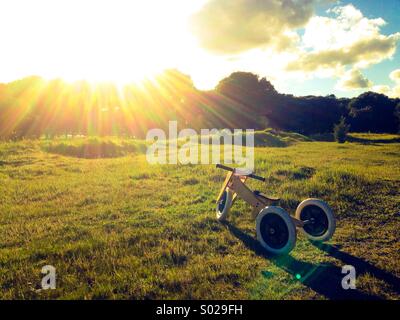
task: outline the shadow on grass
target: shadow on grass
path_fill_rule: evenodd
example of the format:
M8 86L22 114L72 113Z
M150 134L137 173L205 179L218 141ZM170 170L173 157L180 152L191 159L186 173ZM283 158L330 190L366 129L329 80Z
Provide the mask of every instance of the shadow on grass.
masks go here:
M258 255L267 259L283 270L292 275L294 280L298 275L301 277L299 281L314 291L324 296L329 299L344 300L350 299L359 300L381 300L380 296L370 295L355 289L344 290L341 285L341 281L345 275L341 273L341 268L331 264L314 264L298 260L289 255L285 256L275 256L267 253L257 240L252 237L228 222L223 223L233 235L243 242L244 245ZM360 272L358 268L359 264L356 263L359 259L346 254L346 257L350 256L354 258L343 262L353 265L358 273Z
M348 265L354 266L358 275L367 274L367 273L385 282L390 286L392 290L399 294L400 294L400 278L399 278L388 272L379 268L360 258L351 255L340 250L336 247L328 244L315 242L310 242L315 246L320 249L324 251L333 257L339 260Z

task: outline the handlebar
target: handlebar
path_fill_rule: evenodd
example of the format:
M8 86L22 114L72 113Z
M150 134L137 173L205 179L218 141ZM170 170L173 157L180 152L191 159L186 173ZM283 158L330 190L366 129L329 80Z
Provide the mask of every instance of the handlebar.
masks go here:
M236 173L236 169L234 168L229 167L221 164L217 164L216 167L217 168L218 168L229 171ZM263 177L252 174L248 174L247 177L251 178L265 182L265 178Z

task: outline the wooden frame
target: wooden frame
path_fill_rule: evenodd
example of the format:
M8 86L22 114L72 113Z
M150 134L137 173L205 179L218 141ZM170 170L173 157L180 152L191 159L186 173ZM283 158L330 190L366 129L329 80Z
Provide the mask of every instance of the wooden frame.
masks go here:
M217 198L217 203L220 201L226 188L228 188L234 192L232 203L232 205L238 196L252 206L253 208L251 215L254 220L255 220L260 211L271 203L278 201L280 200L276 198L272 198L262 194L255 194L245 183L248 177L246 176L239 175L234 172L229 172L226 177L219 194ZM292 215L291 218L296 226L296 227L301 228L304 226L304 222L295 218Z

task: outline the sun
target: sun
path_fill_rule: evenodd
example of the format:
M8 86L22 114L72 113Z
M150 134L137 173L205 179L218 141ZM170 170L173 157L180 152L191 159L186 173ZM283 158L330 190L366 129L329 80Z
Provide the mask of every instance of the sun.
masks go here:
M84 1L70 0L57 1L47 0L30 1L24 0L2 2L0 9L8 13L0 22L0 29L8 30L2 40L3 44L9 44L8 50L2 51L3 61L8 61L12 63L1 65L2 73L0 81L17 79L34 74L48 79L61 78L70 81L76 80L103 81L111 81L117 83L139 82L152 77L166 69L189 65L193 58L192 53L194 45L187 24L188 17L204 0L185 1L179 0L164 1L156 0L137 1L123 0L88 0Z
M83 62L81 65L73 60L70 61L66 60L64 66L65 68L59 72L64 80L68 81L85 80L92 83L111 82L117 85L121 86L125 84L132 83L139 84L147 79L152 79L166 68L166 65L160 64L157 66L154 65L152 60L144 54L142 55L135 54L134 60L127 63L125 59L118 57L114 57L110 54L108 59L103 56L97 57L94 51L92 63ZM49 71L48 74L44 73L45 78L53 78L53 72Z

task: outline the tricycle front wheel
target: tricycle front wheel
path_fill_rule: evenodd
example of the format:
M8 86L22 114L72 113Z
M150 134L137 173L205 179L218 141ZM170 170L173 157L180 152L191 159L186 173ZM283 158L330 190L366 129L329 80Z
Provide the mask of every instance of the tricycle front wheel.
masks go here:
M311 198L305 200L300 203L296 210L295 217L299 220L305 222L305 224L302 229L302 230L310 240L315 241L326 241L330 239L333 235L335 231L336 227L336 220L332 210L327 203L322 200L318 199Z
M226 188L216 205L216 216L218 221L225 221L229 213L230 209L232 205L233 197L234 193L228 188Z

